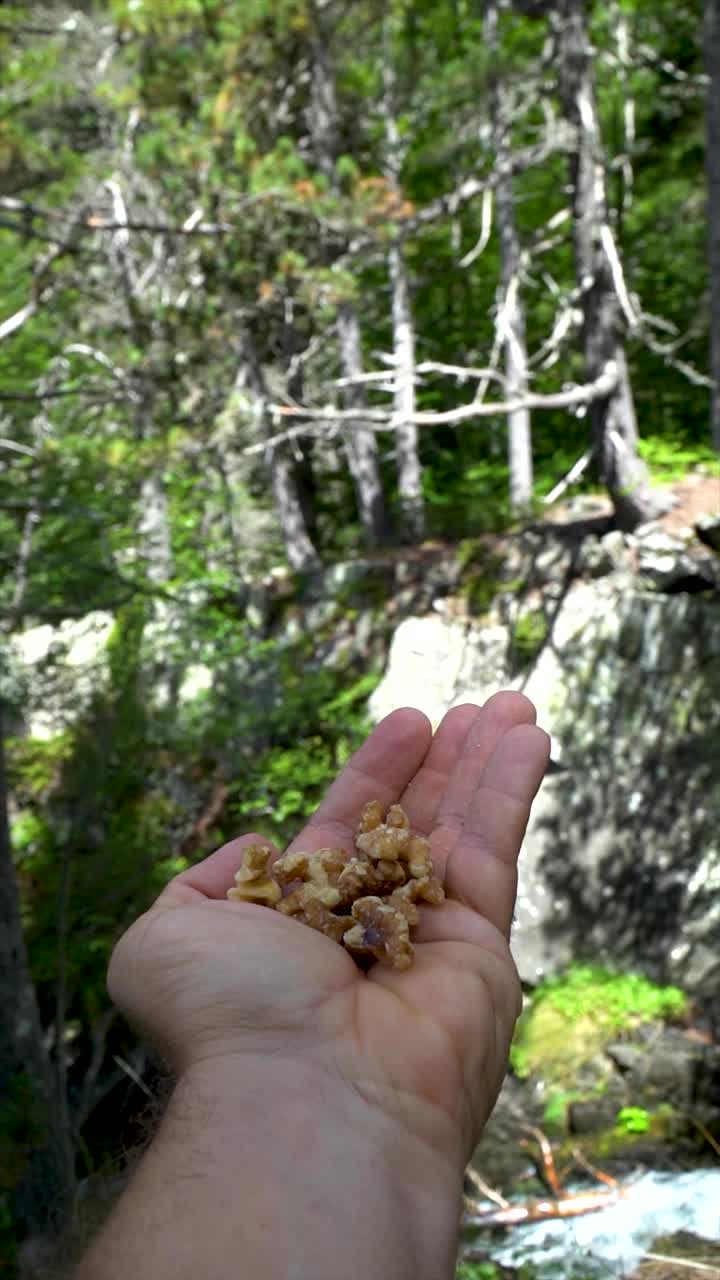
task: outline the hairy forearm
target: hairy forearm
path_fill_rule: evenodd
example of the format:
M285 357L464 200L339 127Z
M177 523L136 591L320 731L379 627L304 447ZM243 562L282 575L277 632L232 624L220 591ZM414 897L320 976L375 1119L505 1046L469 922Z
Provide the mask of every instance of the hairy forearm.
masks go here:
M307 1086L266 1063L257 1072L241 1067L199 1070L179 1082L158 1132L129 1187L79 1268L77 1280L210 1280L328 1280L368 1280L450 1280L454 1273L461 1171L355 1096L309 1076Z

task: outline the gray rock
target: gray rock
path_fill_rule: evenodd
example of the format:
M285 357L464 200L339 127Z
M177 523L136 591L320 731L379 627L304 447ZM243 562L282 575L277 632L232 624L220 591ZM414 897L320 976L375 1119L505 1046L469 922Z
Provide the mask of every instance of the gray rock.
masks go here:
M630 563L633 552L633 538L619 530L613 530L598 540L592 541L588 539L583 546L578 571L592 578L602 577L611 573Z
M500 687L522 688L536 704L539 722L551 732L553 757L564 766L545 782L535 805L522 852L513 948L522 979L532 984L577 958L639 970L660 981L672 981L697 994L710 994L717 989L720 967L720 779L716 725L720 722L720 609L717 597L646 593L622 570L600 578L575 582L564 595L549 638L531 672L511 677L508 665L509 629L497 619L455 622L436 614L404 621L394 634L386 676L371 699L371 713L378 718L398 705L419 705L436 725L450 705L469 700L481 703Z

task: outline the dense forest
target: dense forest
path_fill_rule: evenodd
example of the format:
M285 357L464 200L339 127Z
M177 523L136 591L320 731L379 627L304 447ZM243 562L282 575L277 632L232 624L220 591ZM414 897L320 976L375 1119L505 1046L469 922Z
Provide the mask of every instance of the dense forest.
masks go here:
M0 1234L8 1242L63 1227L79 1182L111 1162L134 1131L119 1132L114 1114L132 1088L143 1099L145 1054L108 1004L103 978L112 942L172 874L240 828L259 824L281 839L298 823L365 729L364 702L377 670L322 661L311 629L272 634L256 598L290 583L305 592L326 566L435 539L456 540L521 521L547 498L580 481L605 487L619 528L630 531L660 509L654 478L685 462L711 462L720 445L720 0L516 0L116 0L73 4L27 1L0 12L0 790L0 1000ZM91 688L80 688L67 664L66 627L92 616L108 634ZM31 682L20 656L23 635L45 626L48 640Z

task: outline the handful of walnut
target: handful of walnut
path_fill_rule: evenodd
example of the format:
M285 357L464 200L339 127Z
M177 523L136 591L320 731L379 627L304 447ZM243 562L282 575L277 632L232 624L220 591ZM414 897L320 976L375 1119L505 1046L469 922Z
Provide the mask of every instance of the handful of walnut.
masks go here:
M243 862L227 895L229 899L265 904L295 918L335 940L356 956L371 956L401 971L412 964L414 952L409 930L419 922L418 902L438 905L444 901L444 889L434 873L428 840L411 832L408 817L399 805L392 805L384 819L380 803L372 800L363 808L355 839L355 853L349 857L343 849L322 849L315 853L287 853L269 867L270 849L256 844L245 848Z

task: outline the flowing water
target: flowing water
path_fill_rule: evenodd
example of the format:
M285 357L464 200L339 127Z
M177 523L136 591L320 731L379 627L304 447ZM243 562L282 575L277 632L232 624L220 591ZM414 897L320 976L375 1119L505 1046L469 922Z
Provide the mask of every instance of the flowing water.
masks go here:
M717 1246L720 1242L720 1172L719 1168L677 1173L644 1172L624 1183L626 1194L614 1205L602 1211L570 1219L549 1221L492 1233L482 1232L473 1242L473 1247L482 1248L489 1260L508 1266L531 1265L534 1274L547 1274L558 1280L591 1280L630 1276L655 1243L679 1232L688 1233ZM687 1267L688 1280L714 1280L720 1269L717 1251L712 1250L718 1265L698 1269Z

